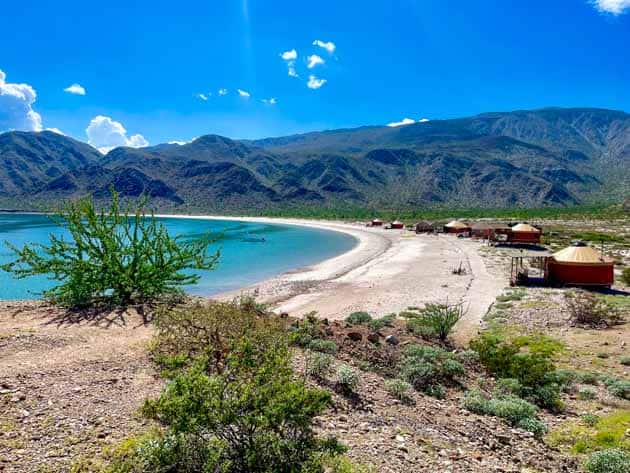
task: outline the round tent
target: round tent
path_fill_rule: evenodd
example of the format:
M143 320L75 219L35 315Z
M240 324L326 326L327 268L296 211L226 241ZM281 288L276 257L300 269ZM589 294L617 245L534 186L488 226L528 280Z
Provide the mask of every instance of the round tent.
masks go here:
M535 227L529 224L525 223L519 223L511 228L508 238L508 242L519 243L532 243L536 244L541 242L541 237L542 233L541 229Z
M584 286L588 285L597 286L611 286L614 282L614 265L613 260L604 256L594 248L588 246L584 243L579 241L566 248L553 254L549 259L547 265L547 279L550 283L562 285L571 285Z
M404 223L398 220L394 220L390 225L390 228L393 229L403 229L404 227Z
M375 218L377 219L373 219L371 223L372 226L382 226L383 224L382 220Z
M465 223L457 220L453 220L444 226L444 231L447 233L454 233L458 234L463 233L467 233L471 231L471 227Z

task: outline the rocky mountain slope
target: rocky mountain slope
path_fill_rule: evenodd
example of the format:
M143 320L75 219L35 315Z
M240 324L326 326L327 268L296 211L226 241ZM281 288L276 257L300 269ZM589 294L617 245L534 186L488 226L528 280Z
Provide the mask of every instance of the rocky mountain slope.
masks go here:
M366 127L318 132L252 141L238 141L215 135L203 136L185 145L160 145L141 149L117 148L103 156L87 145L53 133L6 133L0 136L0 201L11 206L49 202L91 193L100 198L113 184L124 196L150 195L157 206L165 209L231 211L273 208L295 205L343 205L397 208L441 205L487 207L570 205L598 200L621 200L630 193L630 115L624 112L598 109L551 109L490 113L467 118L431 121L400 127Z

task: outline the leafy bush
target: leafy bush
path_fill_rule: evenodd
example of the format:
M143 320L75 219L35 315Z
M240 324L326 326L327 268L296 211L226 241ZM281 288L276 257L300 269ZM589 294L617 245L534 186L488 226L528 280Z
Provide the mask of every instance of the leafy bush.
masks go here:
M411 331L424 336L435 337L444 343L457 322L466 314L462 304L446 304L429 303L416 315L409 316L408 327Z
M333 354L337 353L338 349L337 345L334 341L330 340L316 339L312 339L308 345L308 348L311 350L320 352L324 353Z
M357 388L359 384L359 376L353 368L345 364L341 364L337 369L336 375L337 383L345 393L353 393Z
M67 307L83 307L105 302L124 306L134 303L144 303L175 294L181 294L181 287L197 282L199 277L188 270L194 269L205 270L213 269L218 258L218 252L210 255L206 252L211 241L207 238L186 240L181 237L171 237L164 226L157 221L153 214L148 214L142 202L134 208L121 208L118 195L112 190L112 202L108 211L97 211L93 199L82 199L69 204L53 219L70 232L70 239L53 234L49 236L50 244L27 244L21 249L6 243L16 256L15 260L0 267L20 278L47 274L60 283L43 294L53 302Z
M561 345L545 336L537 335L520 336L509 338L497 332L487 331L470 343L471 347L479 354L480 360L492 373L501 378L508 378L515 379L521 384L521 390L518 395L542 407L553 409L558 409L561 405L559 396L562 381L559 377L551 357L561 349Z
M597 373L585 371L583 372L578 372L577 375L577 381L583 384L596 385L597 385L599 380L599 376Z
M584 466L587 472L592 473L630 473L630 454L618 449L609 449L593 453L585 462Z
M443 384L455 384L456 378L464 374L464 367L454 354L439 348L417 345L409 345L405 351L400 366L400 373L401 377L409 382L414 388L427 394L442 398L444 394Z
M345 320L348 324L353 325L363 325L367 324L373 320L371 316L367 312L361 311L357 311L359 312L354 312L347 316Z
M289 328L289 340L291 344L303 347L307 347L315 339L321 339L324 335L324 322L318 318L316 312L311 312L304 317L303 319L295 321Z
M571 316L571 319L574 324L595 328L607 327L621 323L623 318L617 307L610 305L603 299L591 293L584 290L579 290L566 293L565 298L567 308Z
M583 423L588 426L591 427L595 426L599 421L600 417L594 414L587 413L587 414L582 415L580 418Z
M542 436L547 430L545 425L536 417L538 410L536 406L518 397L510 395L502 395L492 398L486 398L482 392L476 390L472 390L467 392L463 400L463 407L470 411L478 414L494 416L504 419L511 425L527 430L533 433L538 437Z
M623 399L630 400L630 381L622 379L616 378L605 378L603 381L607 388L609 393L614 396Z
M411 384L403 380L399 379L390 379L385 381L384 385L387 392L395 398L403 402L410 402L411 400L410 391L412 388Z
M159 435L139 442L126 456L113 463L112 472L147 473L157 471L167 471L176 473L209 471L226 473L249 472L305 472L324 473L323 459L341 453L344 449L333 439L319 439L313 431L313 419L331 404L331 395L325 391L308 387L303 380L297 379L292 368L289 346L283 321L270 315L258 313L254 304L217 303L193 307L190 313L183 309L160 316L154 352L165 355L186 357L187 363L176 372L157 399L146 401L143 410L144 415L159 422L162 427Z
M502 378L497 381L496 390L497 394L508 395L519 395L522 391L522 387L520 383L517 379L511 378Z
M620 364L624 365L625 366L630 366L630 356L624 356L620 358Z
M622 272L621 279L626 286L630 286L630 267L625 267Z
M587 388L583 388L578 391L578 399L583 400L591 400L595 399L596 395L595 391L591 389Z
M306 356L306 363L305 372L307 376L311 376L317 379L325 379L330 374L333 361L333 357L329 354L317 352L309 352Z
M393 323L396 318L396 314L390 314L379 318L373 319L367 323L368 327L373 331L378 331L385 327L392 327Z

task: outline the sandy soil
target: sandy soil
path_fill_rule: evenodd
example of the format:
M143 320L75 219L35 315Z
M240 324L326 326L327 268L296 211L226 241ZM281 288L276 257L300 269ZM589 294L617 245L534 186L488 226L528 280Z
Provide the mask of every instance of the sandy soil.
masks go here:
M316 311L321 317L340 319L355 311L364 310L377 317L406 310L409 306L421 306L428 302L463 303L468 312L456 327L455 340L463 344L476 334L482 318L507 283L488 270L477 250L483 244L478 241L459 239L451 235L420 235L407 231L372 228L357 224L283 219L264 219L250 218L242 220L309 226L343 232L358 238L358 243L353 250L313 266L282 275L247 288L218 296L224 299L243 294L255 294L258 300L271 304L275 311L297 316ZM452 270L461 266L467 271L465 275L454 275Z

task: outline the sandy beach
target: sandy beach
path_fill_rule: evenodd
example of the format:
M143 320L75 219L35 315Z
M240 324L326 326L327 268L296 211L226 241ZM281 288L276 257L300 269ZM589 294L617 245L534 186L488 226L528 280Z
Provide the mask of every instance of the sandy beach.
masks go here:
M451 235L419 235L403 230L389 230L357 224L323 221L243 217L232 220L304 226L343 232L357 238L358 244L350 251L312 266L289 272L246 288L215 296L220 299L229 299L242 294L253 294L259 301L269 304L277 312L298 316L313 312L328 319L341 319L355 311L366 311L376 317L403 311L412 306L420 307L429 302L462 302L467 310L466 315L456 327L455 340L463 344L475 334L482 318L506 284L504 280L488 271L477 250L483 243L467 239L459 239ZM454 275L451 271L461 265L467 270L465 275ZM188 217L186 218L229 219L233 218L209 216Z

